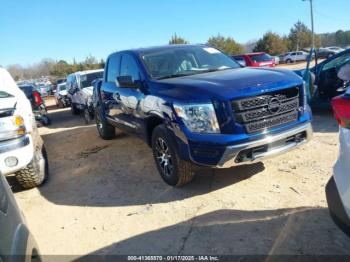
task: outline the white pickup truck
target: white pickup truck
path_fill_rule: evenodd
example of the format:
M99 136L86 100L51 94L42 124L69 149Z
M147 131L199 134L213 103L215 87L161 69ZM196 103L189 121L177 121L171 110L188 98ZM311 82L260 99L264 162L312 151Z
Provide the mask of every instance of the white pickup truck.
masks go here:
M22 91L18 87L8 72L4 69L0 67L0 172L4 175L15 174L20 185L25 188L30 188L38 186L45 182L48 176L48 160L43 141L39 134L32 110L30 102Z

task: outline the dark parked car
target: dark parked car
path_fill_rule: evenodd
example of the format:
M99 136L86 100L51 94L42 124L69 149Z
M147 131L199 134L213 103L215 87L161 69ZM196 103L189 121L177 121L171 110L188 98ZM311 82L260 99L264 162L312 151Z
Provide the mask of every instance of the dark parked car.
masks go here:
M181 186L193 180L196 165L218 168L226 168L260 161L267 157L285 152L307 142L312 134L310 110L306 102L306 95L302 79L290 70L263 68L243 68L230 57L216 49L205 45L170 45L168 46L129 50L113 53L108 57L102 83L95 86L95 94L98 100L95 106L97 130L103 139L112 139L115 135L115 127L143 138L151 147L156 165L161 176L166 183L173 186Z
M7 262L15 261L17 262L28 261L37 262L41 261L37 244L31 234L17 205L12 192L6 180L2 174L0 174L0 261Z
M49 117L48 116L47 110L41 95L32 85L19 85L19 87L25 94L31 103L33 112L36 120L44 125L49 125L51 122Z

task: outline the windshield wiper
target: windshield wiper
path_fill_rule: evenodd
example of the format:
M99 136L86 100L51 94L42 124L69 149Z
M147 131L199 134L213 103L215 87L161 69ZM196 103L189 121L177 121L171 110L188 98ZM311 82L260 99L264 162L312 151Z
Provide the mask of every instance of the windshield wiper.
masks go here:
M161 77L155 78L158 80L166 79L170 78L174 78L179 77L192 75L193 74L183 73L179 73L177 74L173 74Z
M190 73L181 73L173 74L157 78L157 80L159 80L171 78L186 76L194 75L199 74L205 73L218 71L222 71L230 69L234 69L233 68L227 67L223 68L214 68L202 70L194 70Z
M218 71L222 71L232 69L234 68L227 67L225 68L213 68L201 71L201 73L214 72Z

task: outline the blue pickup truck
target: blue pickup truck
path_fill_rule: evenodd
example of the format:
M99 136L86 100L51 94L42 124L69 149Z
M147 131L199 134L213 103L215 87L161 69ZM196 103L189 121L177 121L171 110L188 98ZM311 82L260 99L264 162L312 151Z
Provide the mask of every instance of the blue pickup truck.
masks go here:
M311 112L306 102L306 93L302 79L293 72L288 70L264 68L245 68L227 55L212 47L204 45L169 45L158 47L144 48L117 52L110 55L107 60L103 79L95 85L93 98L98 132L103 139L111 139L115 137L115 127L126 132L134 134L144 139L152 149L156 165L163 180L171 186L181 186L191 181L194 177L196 165L214 168L228 168L238 165L252 163L287 151L307 142L312 137Z

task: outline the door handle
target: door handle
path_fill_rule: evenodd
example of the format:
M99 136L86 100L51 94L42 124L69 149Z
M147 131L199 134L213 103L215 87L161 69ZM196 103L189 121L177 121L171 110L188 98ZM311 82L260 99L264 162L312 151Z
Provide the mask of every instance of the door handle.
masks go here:
M120 94L117 92L113 94L113 98L118 101L121 101Z

